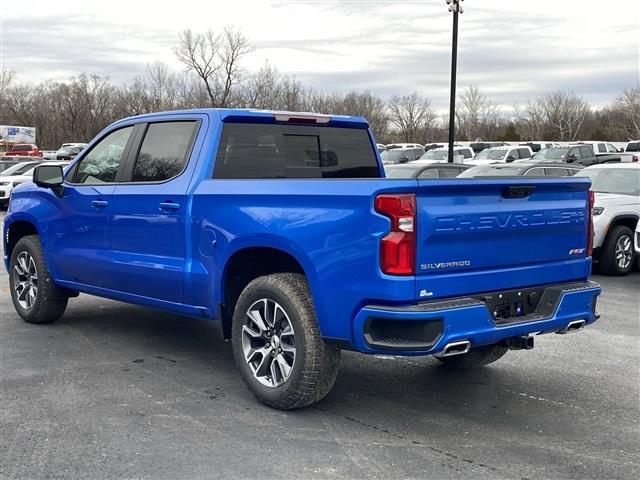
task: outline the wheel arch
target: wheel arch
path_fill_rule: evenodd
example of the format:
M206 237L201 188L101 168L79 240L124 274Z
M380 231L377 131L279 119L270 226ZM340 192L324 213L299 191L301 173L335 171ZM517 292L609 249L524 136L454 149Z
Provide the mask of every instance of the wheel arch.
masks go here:
M15 246L19 240L25 236L32 235L40 236L40 232L35 222L27 218L18 218L5 226L5 236L4 240L5 250L5 257L8 263Z
M219 285L219 296L220 302L219 311L222 327L223 336L227 339L231 337L231 326L234 308L238 298L248 283L261 276L276 273L299 273L305 276L311 285L312 281L309 269L303 266L304 262L300 260L298 256L284 248L273 245L256 245L252 246L244 246L235 250L228 258L222 270Z
M611 231L611 230L617 226L622 225L627 227L633 232L637 225L640 218L638 215L628 214L623 214L614 217L610 222L607 231L607 236Z

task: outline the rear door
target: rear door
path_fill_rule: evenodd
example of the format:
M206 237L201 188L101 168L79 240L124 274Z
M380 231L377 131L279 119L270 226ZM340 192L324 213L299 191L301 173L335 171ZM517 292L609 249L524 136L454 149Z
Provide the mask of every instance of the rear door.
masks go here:
M588 183L576 178L556 179L532 179L515 178L498 180L462 179L435 182L419 181L417 200L417 296L421 298L457 296L515 287L564 282L586 277L590 265L585 256L587 228Z
M112 269L116 290L145 297L180 303L183 299L184 276L186 257L186 240L187 192L193 168L189 168L193 144L201 123L201 119L173 117L168 120L145 124L125 170L124 181L116 186L112 196L111 209L113 217L110 230Z

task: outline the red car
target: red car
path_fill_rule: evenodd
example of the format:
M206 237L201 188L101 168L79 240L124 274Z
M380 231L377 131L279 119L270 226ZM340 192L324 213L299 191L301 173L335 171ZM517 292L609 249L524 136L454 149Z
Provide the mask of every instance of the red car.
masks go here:
M15 144L10 151L5 152L5 156L20 156L39 157L43 157L43 151L38 148L35 144Z

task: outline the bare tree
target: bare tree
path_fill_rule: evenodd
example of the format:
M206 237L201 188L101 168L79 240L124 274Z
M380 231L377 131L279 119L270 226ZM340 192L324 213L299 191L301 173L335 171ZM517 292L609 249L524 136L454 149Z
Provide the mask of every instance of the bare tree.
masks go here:
M220 35L216 35L210 30L203 34L198 33L194 34L189 28L179 34L179 43L174 52L180 62L186 66L187 71L192 71L201 79L205 86L211 105L216 107L216 97L214 92L215 84L215 76L221 67L219 60L219 53L221 42Z
M247 107L251 108L264 109L275 108L279 96L280 78L279 72L267 62L263 66L259 71L249 77L243 90L243 94L242 103Z
M527 99L527 103L521 109L518 105L514 105L514 109L521 131L525 133L525 138L529 140L541 140L545 131L545 115L543 106L540 99Z
M8 87L12 84L15 78L15 71L8 69L2 69L0 72L0 94Z
M471 85L461 94L459 107L456 112L456 117L458 124L459 137L468 140L474 140L479 138L492 139L495 137L499 120L499 113L488 97L481 92L478 87Z
M416 93L409 95L391 97L388 106L392 124L396 127L398 134L404 142L424 142L435 121L435 115L431 107L430 101L425 98L421 97Z
M233 87L242 81L242 70L239 63L242 58L252 51L252 47L248 39L239 31L232 27L226 27L223 32L222 37L222 46L219 56L219 61L222 66L223 75L220 102L220 106L227 107L229 103Z
M542 95L541 105L545 115L546 123L558 140L565 141L574 141L580 130L590 109L589 105L572 91L560 90Z
M242 73L239 61L251 51L251 46L247 38L239 31L232 27L228 27L219 35L210 30L205 33L194 33L188 29L179 34L179 43L174 52L181 63L185 65L187 70L195 73L204 84L211 107L224 107L229 105L233 87L241 81Z
M611 106L605 110L605 114L611 125L615 130L618 138L629 139L636 139L640 138L640 82L634 86L625 90L621 95L616 98Z

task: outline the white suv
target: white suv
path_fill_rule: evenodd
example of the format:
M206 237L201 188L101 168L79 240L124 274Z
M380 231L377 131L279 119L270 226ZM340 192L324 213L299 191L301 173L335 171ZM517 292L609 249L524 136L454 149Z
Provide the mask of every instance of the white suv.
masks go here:
M635 254L633 243L633 237L640 218L640 164L614 163L589 166L577 173L575 177L582 176L589 177L592 183L591 189L595 192L595 202L593 210L594 236L593 244L594 250L593 258L598 261L600 271L605 274L612 275L626 275L633 267Z
M515 161L528 161L533 155L531 148L527 146L502 146L485 149L476 154L473 160L465 163L476 165L486 165L498 163L509 163Z
M424 153L419 159L421 161L434 163L443 162L447 162L448 156L448 147L442 147L438 148L432 149ZM461 163L468 163L468 160L472 159L474 155L474 151L469 147L462 147L454 147L453 152L455 161L456 157L461 157Z

